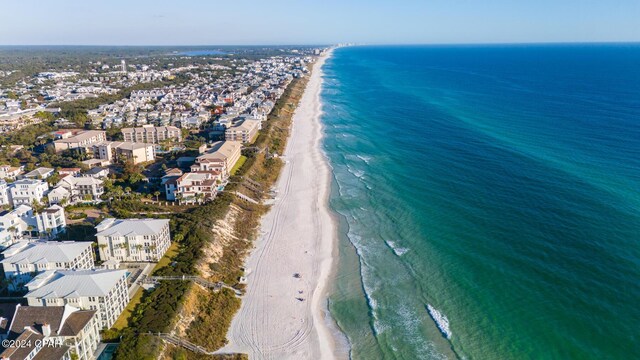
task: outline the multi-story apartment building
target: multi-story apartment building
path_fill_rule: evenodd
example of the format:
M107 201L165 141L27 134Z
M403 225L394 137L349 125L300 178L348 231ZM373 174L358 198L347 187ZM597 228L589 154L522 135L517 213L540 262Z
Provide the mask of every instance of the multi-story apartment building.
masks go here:
M4 348L0 355L0 359L15 360L69 360L73 359L82 360L95 360L94 354L100 341L98 316L96 310L81 310L70 305L45 307L25 306L17 305L10 321L7 325L8 331L1 336L8 340L14 340L14 346Z
M240 158L242 146L241 142L235 141L220 141L213 144L211 148L204 154L197 157L195 164L191 166L191 171L208 171L212 170L219 171L223 176L227 177L233 167Z
M128 142L104 142L99 144L94 145L94 156L98 159L108 160L109 162L124 161L131 160L136 164L155 160L155 147L153 144Z
M32 280L35 274L50 270L92 269L94 265L92 246L91 242L75 242L71 241L63 242L38 241L34 242L26 241L22 240L15 243L2 252L3 258L0 263L4 271L5 279L9 281L9 287L13 290L19 289L25 284Z
M238 141L244 143L249 143L253 141L261 128L261 121L253 119L246 119L239 123L230 127L225 130L225 140L230 141Z
M146 143L158 144L159 143L166 140L181 141L182 136L180 129L174 126L163 126L143 125L142 127L130 128L124 128L121 130L125 142Z
M170 245L169 219L120 219L108 218L96 226L97 234L96 234L99 250L100 259L103 261L112 260L137 262L135 261L148 262L154 262L159 261L168 249Z
M14 207L24 204L31 205L34 201L40 204L42 200L49 188L48 183L40 180L32 179L22 179L16 181L9 186L9 196L10 204Z
M54 146L56 153L64 150L81 148L85 149L89 149L93 145L107 140L105 131L93 130L88 130L79 132L73 136L57 140L54 141Z
M54 270L46 271L34 277L26 286L29 292L24 296L30 306L59 306L70 305L85 310L97 310L99 328L105 329L110 328L125 308L129 300L127 286L127 270L93 270Z

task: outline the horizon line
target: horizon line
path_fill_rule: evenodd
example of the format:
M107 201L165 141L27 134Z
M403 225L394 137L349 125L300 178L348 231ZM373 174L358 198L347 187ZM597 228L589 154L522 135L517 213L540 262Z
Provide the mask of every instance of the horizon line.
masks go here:
M280 46L285 47L327 47L336 46L342 44L348 44L352 46L430 46L463 45L527 45L580 44L640 44L640 40L614 40L612 41L541 41L519 42L445 42L419 43L376 43L354 42L346 42L327 44L276 44L195 44L115 44L0 44L0 47L43 47L47 46L58 47L70 47L74 46L81 47L208 47L276 47Z

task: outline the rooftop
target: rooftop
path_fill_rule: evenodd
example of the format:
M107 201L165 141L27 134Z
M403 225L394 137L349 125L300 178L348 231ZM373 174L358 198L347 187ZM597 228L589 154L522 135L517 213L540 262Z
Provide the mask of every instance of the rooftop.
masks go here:
M27 284L27 288L31 291L24 297L47 298L73 298L91 296L106 296L114 287L120 279L126 275L126 270L111 270L96 269L92 270L63 270L47 271L36 276L32 281Z
M88 249L91 249L91 242L79 242L67 241L63 242L47 241L30 242L26 241L19 241L12 245L3 252L4 259L0 263L5 264L39 264L63 262L67 262L71 261Z
M119 219L109 218L102 221L96 228L98 232L95 236L121 236L134 235L132 236L141 235L156 235L169 223L169 219Z

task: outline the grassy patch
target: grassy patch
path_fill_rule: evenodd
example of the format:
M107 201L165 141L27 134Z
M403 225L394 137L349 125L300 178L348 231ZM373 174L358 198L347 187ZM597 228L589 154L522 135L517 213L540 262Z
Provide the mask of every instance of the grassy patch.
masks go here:
M225 289L219 292L214 292L202 289L198 289L197 295L198 297L198 312L196 317L191 324L187 332L188 339L199 345L211 350L220 348L226 344L226 334L235 313L240 307L240 301L231 290Z
M178 252L178 243L174 241L169 248L165 254L156 265L153 270L152 273L153 275L157 271L159 271L170 264L171 263Z
M134 295L129 302L127 306L118 318L114 324L112 328L114 330L119 331L130 325L129 322L130 317L134 310L137 305L141 302L144 291L141 287Z
M247 159L247 157L243 155L242 154L236 163L233 167L230 172L231 175L235 175L238 170L243 166Z

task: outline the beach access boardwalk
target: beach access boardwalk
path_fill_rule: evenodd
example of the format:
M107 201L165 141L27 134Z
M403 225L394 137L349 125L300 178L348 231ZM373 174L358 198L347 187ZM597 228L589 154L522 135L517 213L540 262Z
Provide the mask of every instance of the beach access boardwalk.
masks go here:
M211 282L197 276L178 275L176 276L150 276L146 277L142 280L144 283L151 284L157 283L161 281L192 281L206 288L212 289L215 291L220 291L223 287L232 291L238 296L242 295L241 291L232 287L228 285L223 282Z
M186 340L180 338L174 335L166 333L150 333L150 335L155 335L167 342L177 346L180 346L193 352L211 356L215 355L215 351L210 351L198 345L192 343Z
M258 205L260 204L260 202L245 195L241 193L236 191L235 191L230 192L235 195L242 200Z

